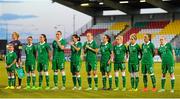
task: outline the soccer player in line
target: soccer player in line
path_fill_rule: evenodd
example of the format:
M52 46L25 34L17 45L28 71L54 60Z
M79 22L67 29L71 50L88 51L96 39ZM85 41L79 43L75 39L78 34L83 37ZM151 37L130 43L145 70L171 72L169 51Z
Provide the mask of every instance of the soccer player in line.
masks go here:
M115 40L116 40L117 43L118 44L113 47L114 64L115 79L115 83L116 87L114 90L117 91L115 90L119 90L119 70L121 70L122 76L122 83L123 87L122 91L126 91L126 78L125 71L126 67L125 65L126 57L127 49L125 45L123 43L123 36L119 35L118 35Z
M14 83L15 81L14 72L15 74L16 62L17 56L15 52L14 53L14 48L12 44L8 44L7 48L8 46L8 52L5 57L5 61L6 65L5 67L7 71L8 77L8 86L4 89L15 89L14 85L15 86L14 84L16 83Z
M23 89L30 89L30 88L33 89L33 90L36 89L35 83L36 81L35 69L36 65L35 67L36 63L36 49L35 44L34 46L32 41L33 41L32 35L31 37L30 35L27 39L27 44L24 48L24 49L26 56L25 65L25 69L27 73L27 84L25 88ZM31 81L31 80L31 75L32 77L32 85L33 83L32 88L31 87L30 85Z
M22 67L21 63L21 59L22 45L19 39L19 33L15 32L13 32L12 35L12 41L8 42L12 44L14 48L14 52L16 53L17 57L16 62L16 66L17 68L21 68ZM21 89L22 79L18 77L18 87L17 85L16 89ZM14 81L15 84L12 85L16 86L16 79L16 75L14 76L15 78L15 83Z
M43 72L45 73L46 83L46 88L44 89L48 90L50 89L49 82L49 72L48 74L49 61L51 58L51 49L48 43L47 44L47 39L45 34L41 34L39 40L40 41L38 45L37 46L37 55L38 53L37 58L38 58L37 65L37 69L39 73L39 87L37 89L41 90L42 88L43 76Z
M155 53L155 49L154 45L151 41L151 35L149 34L145 34L144 37L144 43L142 45L142 50L141 48L142 52L142 57L141 66L142 66L141 68L143 76L144 87L143 92L147 92L148 90L147 86L148 80L147 74L150 74L151 79L153 87L152 90L153 92L157 91L156 86L156 79L154 73L154 68L153 64L154 66L153 58Z
M65 90L66 89L65 86L66 81L65 66L65 59L64 50L66 43L66 42L62 37L62 33L61 31L57 31L56 34L56 38L53 42L52 44L53 50L53 57L52 64L52 68L54 72L54 88L53 86L52 90L57 90L58 88L58 71L59 69L62 75L62 85L63 83L61 90Z
M92 90L92 82L91 71L93 71L95 85L94 90L98 90L98 83L97 68L97 56L96 56L98 52L98 48L97 44L95 40L93 40L93 34L91 33L87 33L87 40L84 44L83 46L84 52L86 56L85 61L86 59L86 69L88 77L87 80L88 78L88 88L85 90Z
M102 44L100 46L101 59L100 62L100 70L102 74L102 80L103 86L103 90L106 90L106 74L109 79L109 86L108 90L112 90L112 82L111 67L111 61L113 60L112 56L113 50L113 45L112 47L110 36L106 35L104 35Z
M71 68L72 78L74 86L72 90L76 90L78 88L76 87L77 81L79 86L78 90L81 90L82 89L81 84L81 78L80 74L81 64L81 57L82 43L80 42L80 38L77 34L73 34L75 35L72 35L72 40L74 41L68 43L71 45L71 60L70 65L71 63Z
M140 47L136 42L137 38L135 34L131 34L130 37L130 43L127 49L128 49L128 58L129 56L128 63L128 71L130 72L131 78L131 85L132 89L128 91L138 91L139 75L138 76L139 68L139 62L141 55L141 51Z
M171 44L167 42L164 36L161 36L160 39L160 46L158 50L158 54L159 54L162 60L161 68L162 72L161 87L161 89L157 92L163 92L165 91L165 87L166 77L165 79L167 71L170 73L171 81L171 92L174 93L175 77L174 73L175 57L175 53L173 49Z

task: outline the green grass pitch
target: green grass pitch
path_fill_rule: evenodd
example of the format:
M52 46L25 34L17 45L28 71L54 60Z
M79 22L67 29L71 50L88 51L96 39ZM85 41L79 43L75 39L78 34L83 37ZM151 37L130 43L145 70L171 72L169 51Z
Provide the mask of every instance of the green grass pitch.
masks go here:
M168 98L173 97L180 98L180 85L177 84L180 84L180 63L176 63L175 68L175 75L176 79L175 84L175 93L170 93L170 78L169 74L167 74L166 87L165 85L166 90L164 93L152 92L151 89L152 86L151 81L149 76L148 79L148 85L149 91L144 93L143 91L142 93L143 83L141 72L139 72L140 78L139 86L139 90L136 92L128 92L130 91L123 92L119 90L120 91L105 91L101 90L102 86L101 74L99 70L99 63L98 66L99 88L99 90L97 91L85 91L85 90L87 87L87 81L86 76L87 78L84 62L81 69L82 84L82 88L84 88L80 91L77 90L73 91L71 90L73 86L71 76L72 78L70 71L70 66L69 62L66 62L66 74L67 76L66 89L65 91L61 91L60 89L56 91L48 90L49 91L43 90L36 90L38 91L30 90L26 90L22 89L18 90L9 90L11 89L6 90L4 89L7 85L7 74L4 66L4 62L0 62L0 98L9 98L14 97L14 98L18 97L27 98L34 98L32 97L41 98L74 98L72 97L79 98L94 98L92 97L101 98L145 98L143 97L152 98ZM157 88L160 89L161 84L161 64L159 63L155 63L154 67L155 69L155 74L157 82ZM53 72L51 69L51 65L49 70L50 78L50 86L53 87ZM127 90L130 89L130 76L128 72L126 70L127 80ZM113 88L115 87L114 80L114 73L112 69L113 81ZM25 87L26 83L26 78L24 78L23 81L23 87ZM59 87L61 87L61 76L59 76ZM36 72L37 78L36 86L37 84L38 86L38 75ZM122 81L121 81L120 82L120 86L122 89ZM44 80L44 87L45 85L45 78ZM120 76L120 81L121 79L121 77Z

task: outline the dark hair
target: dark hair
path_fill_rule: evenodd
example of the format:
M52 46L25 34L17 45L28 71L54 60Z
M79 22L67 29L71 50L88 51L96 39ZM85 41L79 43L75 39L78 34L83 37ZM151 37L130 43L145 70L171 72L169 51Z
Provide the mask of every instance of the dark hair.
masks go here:
M79 36L77 34L73 34L72 37L75 37L79 42L81 40Z
M150 34L144 34L148 36L149 40L150 41L151 41L152 35Z
M30 39L34 38L32 36L28 36L27 38L32 38Z
M8 46L10 46L14 47L15 46L11 43L9 43Z
M61 34L63 33L60 31L56 31L59 32Z
M107 38L109 43L111 43L111 39L109 35L105 34L105 35Z
M45 42L47 42L47 39L45 34L41 34L41 36L42 36L45 38Z

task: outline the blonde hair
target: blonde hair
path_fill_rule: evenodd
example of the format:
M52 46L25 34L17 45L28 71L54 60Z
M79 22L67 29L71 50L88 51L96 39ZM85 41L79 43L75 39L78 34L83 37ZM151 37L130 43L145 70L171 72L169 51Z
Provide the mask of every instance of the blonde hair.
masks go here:
M16 35L17 38L19 38L19 33L17 32L13 32L12 35Z
M134 33L130 35L130 38L134 38L132 39L137 40L137 37L135 33Z

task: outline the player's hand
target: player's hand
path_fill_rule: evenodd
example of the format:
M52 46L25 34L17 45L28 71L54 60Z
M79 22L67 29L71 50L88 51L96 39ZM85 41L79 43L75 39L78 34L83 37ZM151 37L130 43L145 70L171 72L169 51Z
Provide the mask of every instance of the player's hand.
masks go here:
M108 62L108 66L111 62L111 61L110 59Z
M86 46L86 47L86 48L90 49L92 48L87 45Z
M73 45L75 43L72 41L68 43L70 44L68 45Z
M6 70L8 68L10 68L10 66L6 66Z

